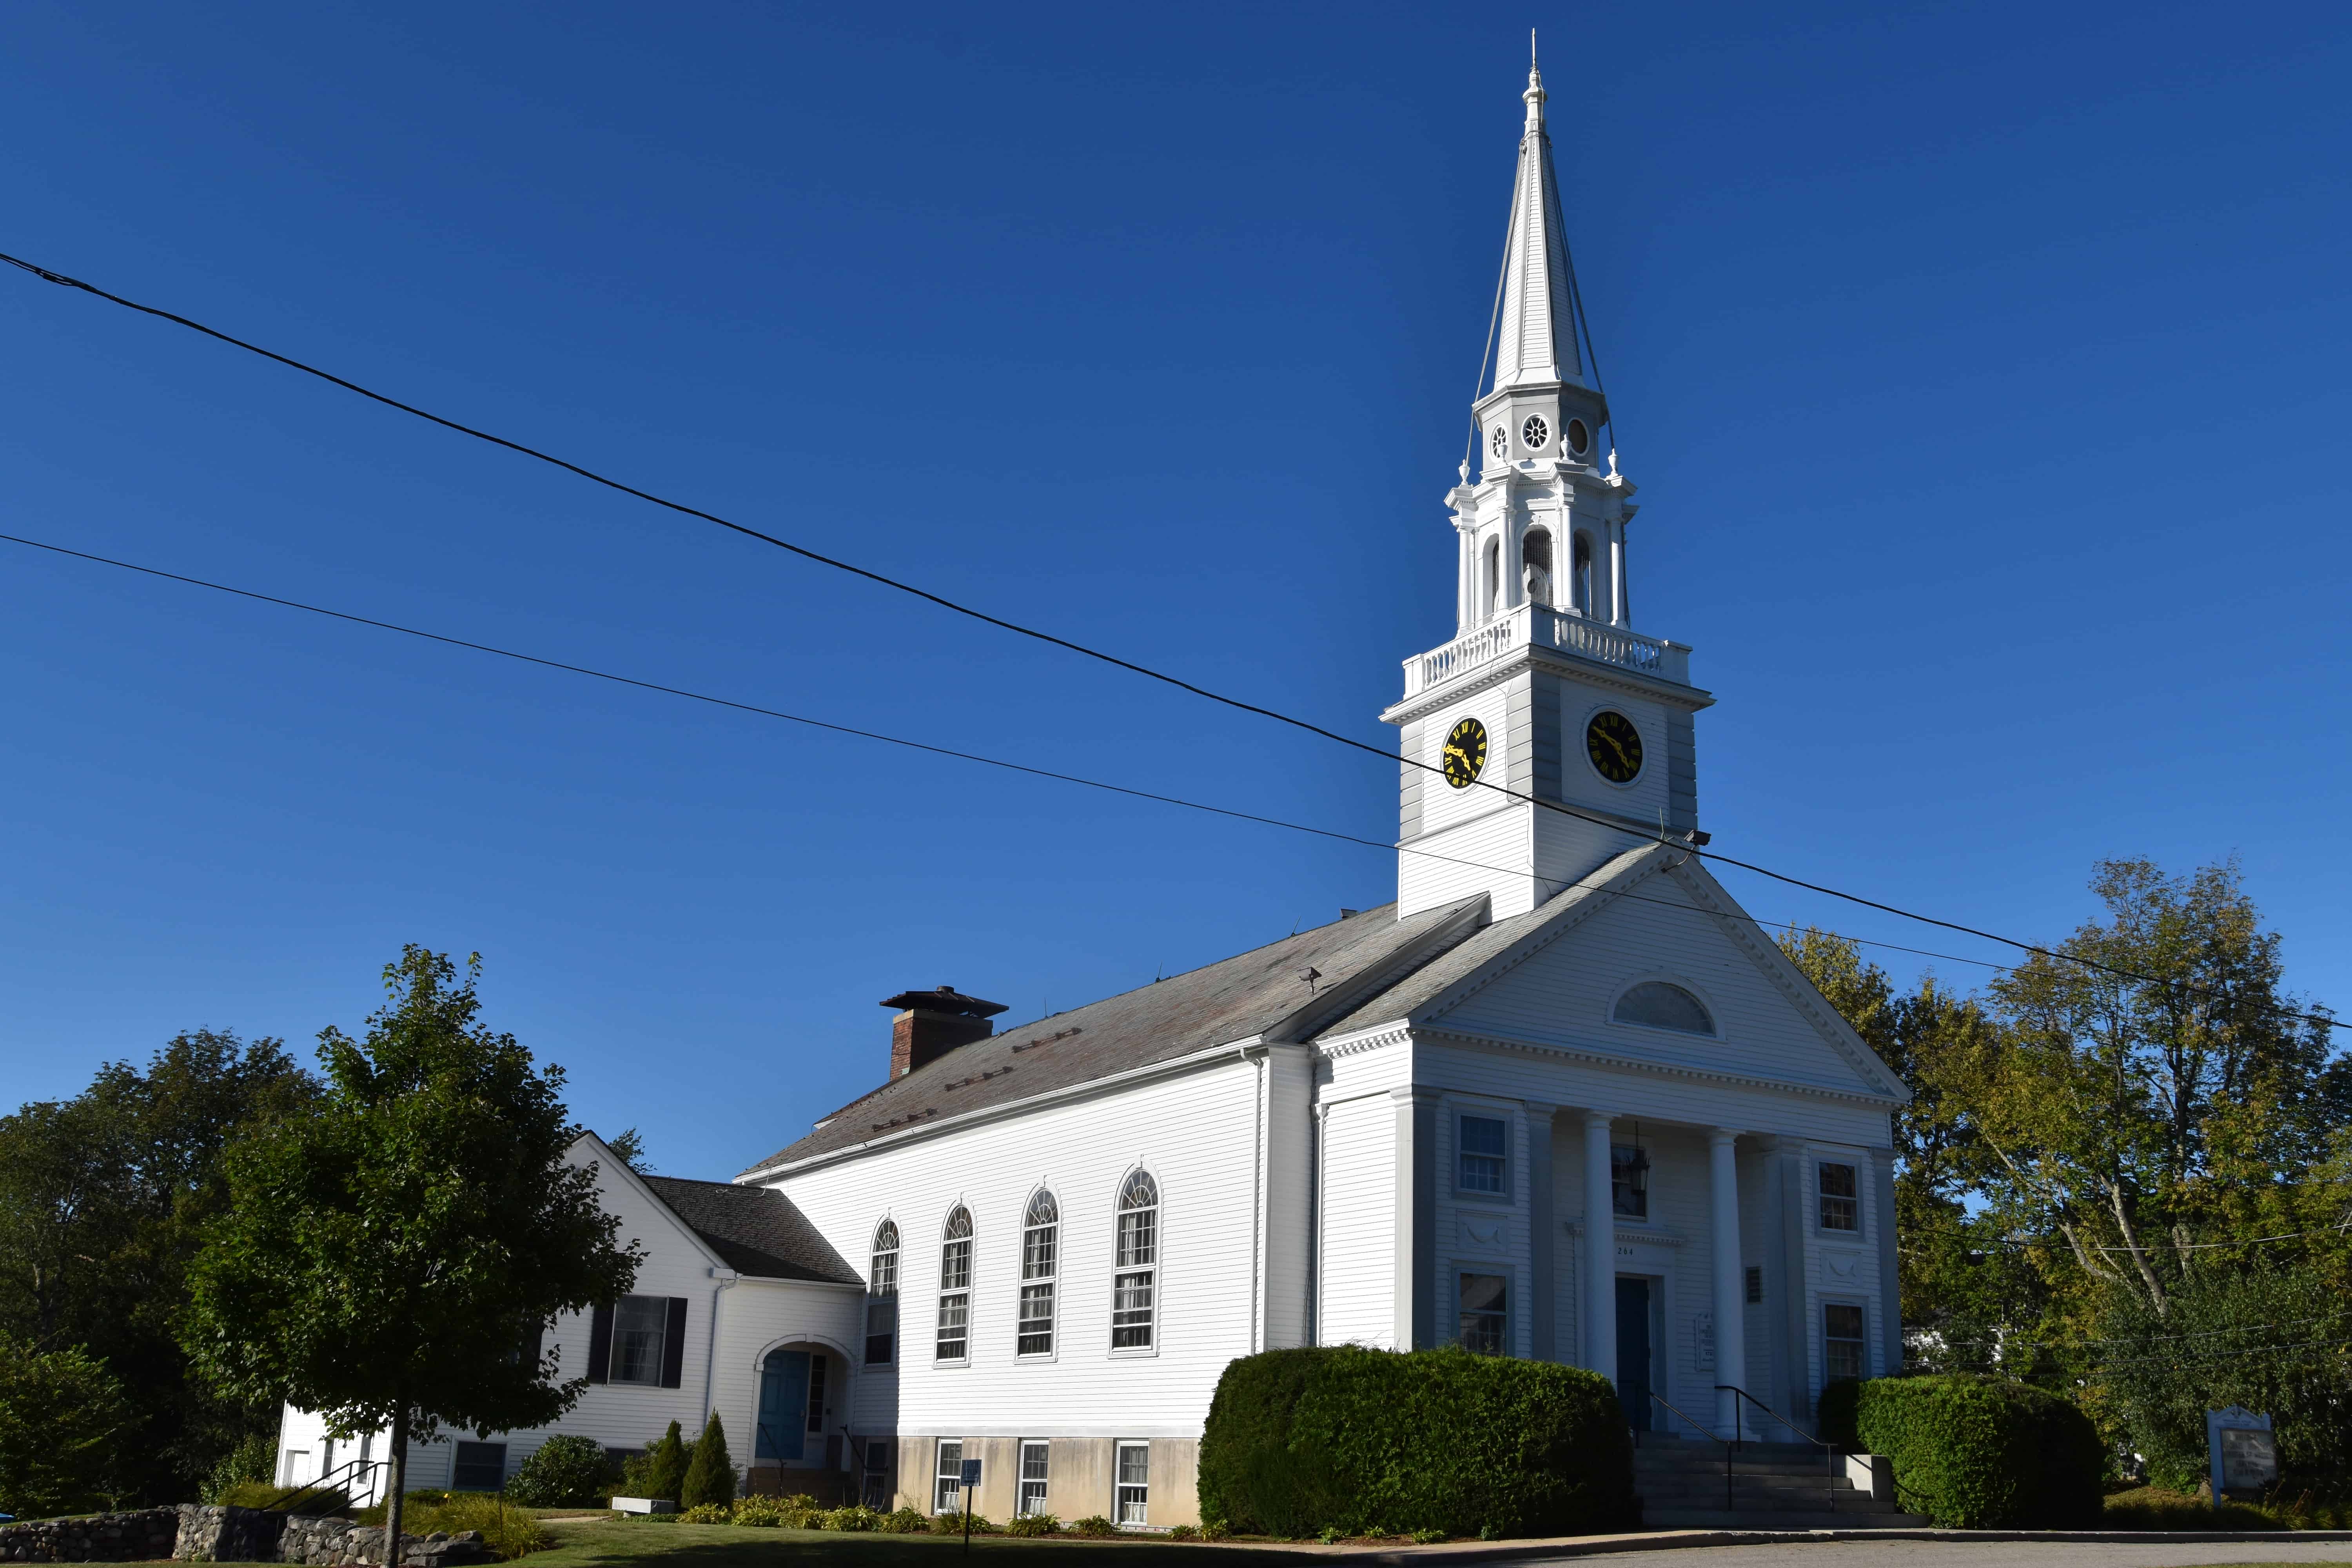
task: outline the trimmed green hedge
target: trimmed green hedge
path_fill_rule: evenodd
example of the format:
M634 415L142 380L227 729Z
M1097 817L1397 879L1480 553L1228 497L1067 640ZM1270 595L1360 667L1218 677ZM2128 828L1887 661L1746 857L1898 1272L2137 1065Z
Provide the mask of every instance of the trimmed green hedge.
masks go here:
M1874 1379L1852 1386L1853 1426L1862 1449L1892 1458L1899 1502L1908 1510L1927 1513L1938 1527L2074 1529L2097 1526L2103 1505L2104 1447L2091 1420L2070 1400L2022 1384L1977 1373ZM1832 1391L1824 1391L1823 1426L1835 1425Z
M1566 1535L1631 1527L1639 1523L1628 1426L1610 1382L1591 1371L1447 1349L1402 1353L1340 1345L1279 1351L1235 1360L1223 1372L1207 1417L1198 1467L1202 1519L1236 1530L1298 1539L1334 1527L1343 1535L1436 1530L1454 1536Z

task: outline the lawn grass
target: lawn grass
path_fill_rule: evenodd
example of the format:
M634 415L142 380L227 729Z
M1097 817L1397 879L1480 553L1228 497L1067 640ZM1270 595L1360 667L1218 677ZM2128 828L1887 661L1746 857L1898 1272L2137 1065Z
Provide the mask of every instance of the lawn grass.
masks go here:
M554 1547L529 1556L530 1568L618 1568L664 1558L666 1568L954 1568L965 1546L961 1537L786 1530L723 1525L655 1524L635 1520L549 1526ZM1012 1553L1043 1554L1037 1568L1234 1568L1244 1562L1252 1568L1302 1563L1320 1554L1133 1539L1095 1540L973 1536L970 1552L1008 1568Z

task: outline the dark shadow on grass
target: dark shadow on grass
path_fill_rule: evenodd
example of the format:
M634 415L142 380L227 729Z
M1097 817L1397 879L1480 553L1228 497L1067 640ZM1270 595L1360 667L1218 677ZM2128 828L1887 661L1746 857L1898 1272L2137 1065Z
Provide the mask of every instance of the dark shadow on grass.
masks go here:
M552 1527L555 1548L527 1560L535 1568L622 1568L657 1561L666 1568L953 1568L964 1550L961 1537L794 1531L720 1525L701 1526L625 1523ZM1276 1564L1319 1561L1320 1554L1143 1540L1031 1539L975 1535L970 1545L974 1563L985 1557L998 1568L1013 1568L1013 1554L1028 1553L1036 1568L1272 1568Z

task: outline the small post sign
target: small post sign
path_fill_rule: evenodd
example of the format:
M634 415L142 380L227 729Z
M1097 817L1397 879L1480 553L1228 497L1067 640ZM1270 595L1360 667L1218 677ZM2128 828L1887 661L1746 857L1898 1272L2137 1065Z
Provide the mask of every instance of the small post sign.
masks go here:
M962 1507L964 1529L963 1551L968 1556L971 1535L971 1524L973 1507L973 1495L980 1482L982 1474L982 1461L977 1458L965 1458L961 1461L960 1489L959 1500Z
M2231 1494L2257 1497L2279 1478L2272 1417L2234 1406L2207 1414L2212 1505L2218 1510Z

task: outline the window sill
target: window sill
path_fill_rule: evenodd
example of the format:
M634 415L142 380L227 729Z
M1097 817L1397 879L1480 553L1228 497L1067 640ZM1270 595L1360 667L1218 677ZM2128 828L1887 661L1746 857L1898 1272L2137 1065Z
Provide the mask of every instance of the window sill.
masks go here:
M1107 1353L1110 1359L1150 1359L1160 1355L1160 1346L1156 1345L1138 1347L1111 1347Z
M1512 1209L1517 1206L1517 1200L1512 1195L1465 1191L1457 1189L1453 1195L1455 1202L1498 1209Z
M937 1369L953 1369L969 1367L971 1363L970 1358L967 1356L955 1358L935 1358L931 1364Z
M1023 1352L1016 1354L1016 1363L1053 1363L1058 1360L1058 1351L1034 1352Z

